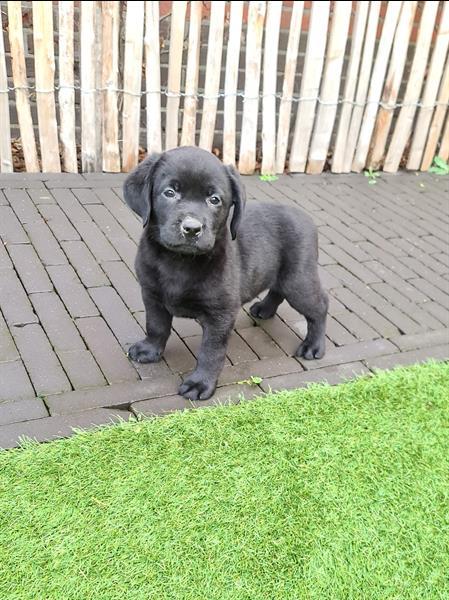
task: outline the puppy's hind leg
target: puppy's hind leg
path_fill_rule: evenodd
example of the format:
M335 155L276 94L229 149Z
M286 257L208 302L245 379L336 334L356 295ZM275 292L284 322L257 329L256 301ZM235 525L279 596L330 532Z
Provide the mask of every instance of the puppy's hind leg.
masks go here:
M319 294L301 294L301 292L287 295L286 299L290 304L294 308L306 318L307 324L307 333L305 338L296 351L295 356L307 359L319 359L323 357L325 353L325 338L327 311L329 303L327 293L319 287ZM303 285L299 289L304 290Z
M284 300L284 296L273 290L269 290L268 294L267 294L263 300L255 303L250 307L250 313L254 318L259 319L268 319L274 316L278 307L282 302Z

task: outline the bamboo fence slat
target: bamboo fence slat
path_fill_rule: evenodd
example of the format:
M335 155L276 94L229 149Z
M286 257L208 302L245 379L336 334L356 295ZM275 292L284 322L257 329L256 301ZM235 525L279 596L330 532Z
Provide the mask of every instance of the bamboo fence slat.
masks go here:
M96 119L98 118L96 100L96 65L97 59L95 47L96 12L95 1L85 0L81 4L80 35L81 45L81 155L82 171L87 172L96 171L99 158L97 155L97 132Z
M430 128L429 135L423 157L422 163L420 167L421 171L427 171L432 164L435 155L439 137L443 126L449 100L449 57L448 57L438 97L438 101L439 105L436 107Z

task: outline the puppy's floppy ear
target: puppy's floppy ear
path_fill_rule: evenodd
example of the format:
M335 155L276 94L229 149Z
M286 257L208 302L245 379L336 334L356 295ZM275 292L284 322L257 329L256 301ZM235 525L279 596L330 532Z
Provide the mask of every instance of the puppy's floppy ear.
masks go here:
M144 228L149 220L151 210L151 203L152 185L155 168L161 155L159 154L152 154L139 164L129 175L125 181L123 187L124 198L129 207L142 218Z
M244 209L246 202L246 192L240 176L234 167L229 165L224 168L226 168L231 185L233 198L233 213L230 225L231 236L234 241L236 237L238 228L242 218Z

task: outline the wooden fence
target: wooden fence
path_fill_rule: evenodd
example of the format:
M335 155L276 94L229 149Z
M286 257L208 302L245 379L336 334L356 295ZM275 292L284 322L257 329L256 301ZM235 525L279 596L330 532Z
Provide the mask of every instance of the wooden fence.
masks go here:
M33 62L25 56L23 15L24 3L14 1L2 2L2 34L0 40L0 172L12 171L10 110L16 111L26 171L130 171L138 162L143 128L147 153L192 143L216 152L228 163L237 163L241 174L252 174L259 166L263 174L282 173L286 167L292 172L319 173L328 166L335 173L358 171L368 167L394 172L400 167L427 170L436 154L449 159L449 1L375 1L304 2L254 1L173 2L168 15L159 14L163 3L148 1L86 1L32 2ZM168 72L166 84L161 80L161 57L168 52ZM281 28L288 29L285 53L278 52ZM168 38L161 43L161 17L169 24ZM204 86L199 86L199 72L205 67ZM220 110L224 118L217 131L217 115ZM237 104L242 102L240 125L237 118ZM141 123L142 106L147 118Z

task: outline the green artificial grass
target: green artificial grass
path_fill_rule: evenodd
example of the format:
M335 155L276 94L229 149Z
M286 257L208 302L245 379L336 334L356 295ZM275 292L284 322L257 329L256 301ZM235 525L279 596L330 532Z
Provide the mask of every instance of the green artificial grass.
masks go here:
M380 373L335 387L314 386L306 390L281 393L237 406L178 413L164 418L119 425L44 445L27 444L26 448L0 453L0 599L5 600L107 600L148 599L166 600L438 599L449 598L449 365L440 362Z

